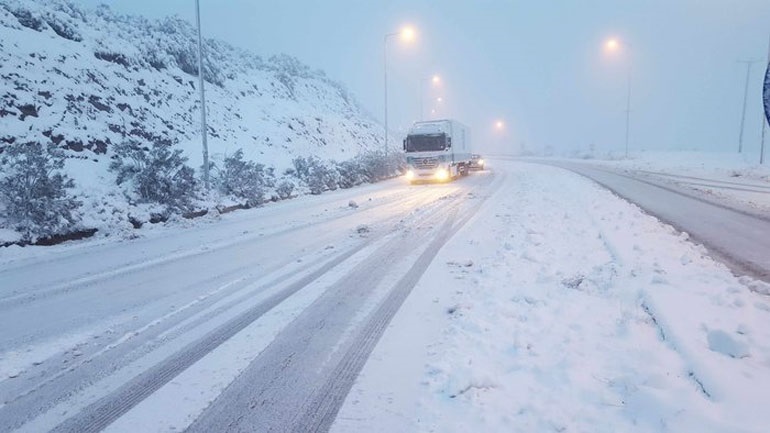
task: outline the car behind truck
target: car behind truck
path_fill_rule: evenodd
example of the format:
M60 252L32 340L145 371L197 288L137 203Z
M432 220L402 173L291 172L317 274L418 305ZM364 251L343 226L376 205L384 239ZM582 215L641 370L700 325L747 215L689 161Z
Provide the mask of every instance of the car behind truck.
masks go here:
M470 168L471 156L471 147L470 132L468 128L459 122L449 119L443 120L423 121L414 123L403 142L407 165L407 179L412 183L422 181L448 181L462 175L467 175Z

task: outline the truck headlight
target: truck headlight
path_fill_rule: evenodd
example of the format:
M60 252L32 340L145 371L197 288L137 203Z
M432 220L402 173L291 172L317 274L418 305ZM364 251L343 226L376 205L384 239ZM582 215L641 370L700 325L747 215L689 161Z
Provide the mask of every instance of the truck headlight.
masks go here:
M478 165L480 166L484 166L485 162L483 159L479 159L478 161Z
M415 173L412 169L406 171L405 178L408 180L413 180L415 177Z
M436 180L440 181L444 181L448 179L449 177L449 171L445 168L440 168L436 170L435 176Z

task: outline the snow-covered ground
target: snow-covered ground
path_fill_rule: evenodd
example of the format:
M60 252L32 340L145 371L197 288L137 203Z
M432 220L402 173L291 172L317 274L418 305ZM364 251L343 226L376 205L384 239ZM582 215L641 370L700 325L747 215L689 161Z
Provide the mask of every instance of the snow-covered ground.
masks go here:
M770 395L770 298L751 292L740 280L678 232L586 179L555 167L498 161L492 165L497 175L507 175L506 183L473 220L446 245L394 319L360 375L337 418L333 431L424 431L429 432L514 431L764 432L770 424L770 416L763 408ZM648 166L661 172L667 167Z
M114 399L126 384L137 403L108 425L112 431L166 431L185 429L202 414L216 424L215 408L244 409L244 419L269 419L233 397L222 398L230 388L286 398L302 420L300 399L311 397L321 382L306 379L335 368L402 273L406 272L455 210L479 206L473 217L440 249L384 333L349 392L331 431L504 431L763 432L770 423L770 414L761 409L770 396L770 298L749 289L748 284L765 284L737 277L683 235L589 180L561 168L518 161L492 161L491 170L445 185L408 186L398 180L317 196L310 196L218 217L169 222L136 230L137 238L85 240L51 247L14 247L0 251L0 321L4 321L0 365L0 415L13 416L25 431L45 431L103 399ZM137 384L179 359L184 362L167 382L158 382L147 396ZM221 328L257 307L266 309L257 319L223 334ZM224 339L211 352L183 355L212 336ZM280 370L274 378L246 374L260 363ZM293 343L290 337L322 315L321 325ZM323 304L349 309L349 315L323 317ZM285 375L302 379L302 389L281 388ZM298 289L266 308L261 305L294 286ZM274 341L291 351L287 359L275 356ZM270 390L250 389L273 379ZM323 334L340 322L339 335ZM378 282L369 287L364 283L373 274ZM304 352L308 344L323 352ZM309 360L302 353L323 355Z

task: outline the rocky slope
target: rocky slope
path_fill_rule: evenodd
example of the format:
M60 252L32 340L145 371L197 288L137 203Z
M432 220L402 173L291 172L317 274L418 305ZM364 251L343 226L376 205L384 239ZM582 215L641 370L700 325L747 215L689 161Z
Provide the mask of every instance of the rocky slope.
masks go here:
M77 183L77 192L90 208L104 210L105 206L120 207L113 174L107 170L113 145L130 139L148 143L161 142L184 149L192 167L201 166L200 125L196 33L192 24L173 17L154 22L140 17L119 15L104 7L89 11L65 0L0 0L0 149L29 141L54 144L67 151L67 173ZM316 155L322 159L346 160L365 150L381 147L381 129L339 84L284 54L265 59L216 40L205 40L204 46L209 148L214 161L243 147L245 157L282 172L296 156Z

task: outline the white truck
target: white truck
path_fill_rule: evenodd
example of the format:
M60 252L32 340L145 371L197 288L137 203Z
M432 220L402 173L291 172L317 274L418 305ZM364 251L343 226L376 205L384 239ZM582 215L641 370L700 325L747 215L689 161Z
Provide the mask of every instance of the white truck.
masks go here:
M471 157L471 147L470 132L468 128L455 120L446 119L442 120L423 121L414 123L403 142L403 148L406 154L407 169L406 178L412 183L422 181L437 181L442 182L450 180L462 175L467 175L470 167Z

